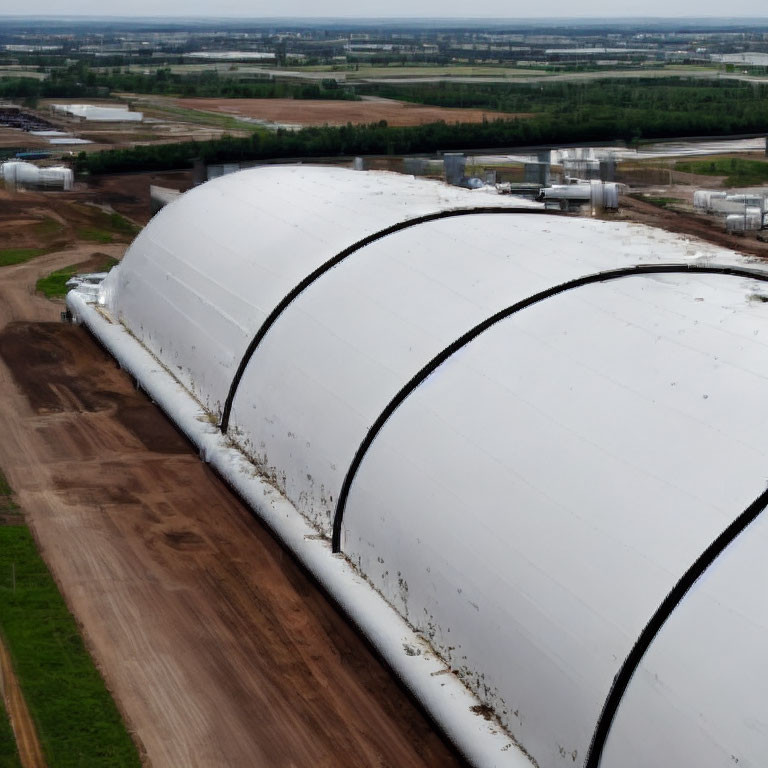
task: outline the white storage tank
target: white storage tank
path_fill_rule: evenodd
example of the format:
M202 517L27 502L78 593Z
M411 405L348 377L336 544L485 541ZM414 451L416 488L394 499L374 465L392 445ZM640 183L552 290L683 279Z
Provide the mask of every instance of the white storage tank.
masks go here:
M737 232L752 231L761 229L763 225L763 215L762 210L758 207L747 207L744 213L737 214L733 213L726 216L726 231L731 232Z
M619 206L619 183L608 182L604 184L603 197L603 205L606 210L618 210Z
M695 209L702 211L710 211L713 200L725 199L727 197L727 193L723 191L703 190L698 190L694 192L693 204Z
M73 171L66 167L56 167L40 168L31 163L20 161L9 161L1 165L2 177L5 183L11 186L19 186L52 189L71 190L73 185Z
M50 188L66 190L71 190L73 186L73 171L69 168L61 166L56 167L42 168L38 169L38 186L45 188Z
M734 214L744 214L747 207L756 207L763 210L764 201L762 197L757 196L735 195L731 195L721 198L710 198L710 211L721 215Z
M726 199L730 201L752 206L760 206L763 202L763 197L755 194L734 194L726 196Z

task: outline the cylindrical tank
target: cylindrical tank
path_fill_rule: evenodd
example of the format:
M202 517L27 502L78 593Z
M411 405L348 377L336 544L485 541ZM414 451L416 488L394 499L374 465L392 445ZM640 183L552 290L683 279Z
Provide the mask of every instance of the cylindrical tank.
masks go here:
M603 200L604 209L613 210L618 210L619 206L619 185L616 183L604 183Z
M710 191L709 194L707 210L712 213L713 207L718 201L724 201L727 197L727 193L723 191Z
M762 210L758 207L747 207L744 213L736 214L728 214L726 217L726 231L731 232L735 232L752 231L761 229L763 225L763 215Z
M709 208L710 198L712 192L708 190L695 190L693 198L693 204L695 209L700 210L706 210Z
M32 184L36 183L38 176L38 168L33 164L21 161L10 161L2 165L3 173L3 178L6 183L13 184Z
M590 199L591 205L594 210L602 210L604 206L604 186L602 182L598 180L593 180L590 184Z
M582 200L585 202L591 201L591 184L568 184L566 185L554 185L543 190L544 198Z
M460 184L465 175L466 157L460 153L445 153L444 158L444 169L446 182L455 186Z
M24 186L70 190L73 185L73 173L71 169L64 167L39 168L31 163L19 161L10 161L2 164L2 177L7 184Z
M726 201L745 206L758 207L762 210L764 206L764 199L761 195L751 194L734 194L726 197Z
M43 187L67 190L71 190L73 185L73 173L71 169L64 167L51 167L47 168L38 169L38 176L37 185Z

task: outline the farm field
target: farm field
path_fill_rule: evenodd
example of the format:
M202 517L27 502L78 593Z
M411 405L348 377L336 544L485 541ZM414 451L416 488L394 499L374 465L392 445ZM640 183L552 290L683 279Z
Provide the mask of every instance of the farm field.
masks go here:
M435 107L384 99L356 101L338 100L250 99L198 99L178 99L177 104L183 108L245 117L266 122L296 125L340 125L378 122L384 119L391 126L411 126L443 121L447 123L461 122L466 123L481 122L485 119L523 117L531 117L527 114L498 113L491 110Z
M0 148L44 148L49 149L52 147L46 139L15 128L0 126Z

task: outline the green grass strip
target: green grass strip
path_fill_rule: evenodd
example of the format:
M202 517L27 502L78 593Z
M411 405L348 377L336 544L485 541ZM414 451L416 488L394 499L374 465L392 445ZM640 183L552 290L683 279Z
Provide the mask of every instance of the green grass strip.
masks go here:
M648 195L643 195L640 199L662 208L666 208L672 205L680 204L682 200L678 198L668 197L660 197Z
M0 696L0 768L22 768L15 739L8 716L3 704L2 696Z
M675 163L675 170L702 175L723 176L727 177L725 182L729 186L758 186L768 181L768 162L741 158L722 158L713 160L685 161Z
M117 212L114 212L109 215L109 227L116 232L129 235L135 236L142 228Z
M105 230L93 227L85 227L76 230L77 237L81 240L100 243L103 244L111 243L113 240L113 234Z
M0 267L13 265L23 263L38 256L48 253L47 249L33 248L11 248L9 249L0 249Z
M80 264L55 271L48 275L38 280L36 284L36 290L50 299L65 296L69 289L66 285L67 281L77 274L83 271ZM104 272L109 270L119 262L115 258L107 257L97 268L88 270L92 272Z
M34 540L27 527L15 526L0 526L0 625L22 690L37 730L49 768L139 768L140 762L137 751L127 732L116 707L83 643L74 620L67 608L46 565L38 553ZM15 571L15 591L12 583Z

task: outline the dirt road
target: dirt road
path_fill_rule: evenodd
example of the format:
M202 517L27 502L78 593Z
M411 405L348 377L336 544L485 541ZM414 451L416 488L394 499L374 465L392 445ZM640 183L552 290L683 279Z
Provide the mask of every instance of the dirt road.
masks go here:
M358 636L294 562L196 455L185 441L82 329L57 322L61 307L31 293L36 277L89 256L86 248L0 269L0 460L51 569L84 632L86 640L148 763L156 768L201 767L254 768L455 766L462 764ZM122 246L99 246L99 250L111 253Z

